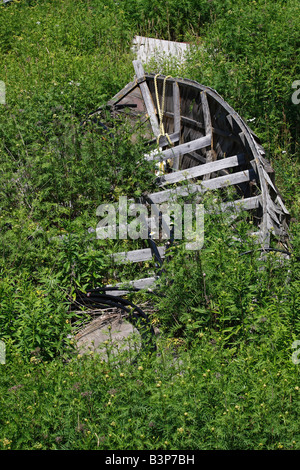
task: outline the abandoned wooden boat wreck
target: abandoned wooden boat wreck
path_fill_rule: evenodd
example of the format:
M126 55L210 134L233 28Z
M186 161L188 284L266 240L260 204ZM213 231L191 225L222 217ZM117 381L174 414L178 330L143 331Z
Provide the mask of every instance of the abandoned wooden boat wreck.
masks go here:
M262 252L267 251L275 244L284 251L289 245L288 227L290 215L276 186L274 172L257 137L237 113L221 97L215 90L191 80L145 73L141 62L133 61L135 76L133 81L128 84L108 102L105 108L109 110L113 119L122 116L128 118L133 125L137 123L142 124L149 143L157 143L155 151L145 153L144 158L156 161L165 169L157 179L157 191L143 196L142 202L151 205L151 209L161 216L159 204L174 201L179 195L182 199L192 193L202 195L207 191L222 191L223 201L221 205L221 211L248 211L254 222L254 234ZM160 277L152 273L149 277L133 280L126 283L125 287L122 283L89 292L89 302L125 309L133 307L136 320L142 318L150 325L142 310L121 298L130 291L151 288ZM158 267L162 266L168 243L158 246L149 235L148 241L149 247L115 254L114 259L117 264L131 262L136 263L148 261L154 258ZM90 119L103 112L103 106L89 115ZM234 199L226 197L228 188L234 188ZM150 234L150 219L147 219Z
M123 114L129 116L131 120L145 123L145 128L150 140L159 142L159 150L144 157L159 162L172 162L164 175L157 179L157 192L147 195L148 203L159 204L187 194L186 184L180 184L188 181L192 183L187 190L202 193L208 190L217 190L232 186L236 191L236 200L222 205L222 210L233 207L237 210L251 211L255 216L257 231L262 248L269 249L272 238L285 246L289 238L288 233L289 213L275 184L275 175L258 138L236 112L221 97L215 90L191 80L145 73L141 62L133 61L136 77L107 103L113 117Z

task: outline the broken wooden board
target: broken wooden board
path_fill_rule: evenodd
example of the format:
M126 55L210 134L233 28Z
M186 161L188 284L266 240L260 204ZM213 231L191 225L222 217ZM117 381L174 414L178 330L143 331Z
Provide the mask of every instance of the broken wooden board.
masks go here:
M106 310L97 318L90 322L78 332L74 338L79 354L86 354L95 353L99 355L101 359L107 361L112 355L116 356L125 352L135 356L141 348L141 339L139 331L119 313L111 308L110 311Z

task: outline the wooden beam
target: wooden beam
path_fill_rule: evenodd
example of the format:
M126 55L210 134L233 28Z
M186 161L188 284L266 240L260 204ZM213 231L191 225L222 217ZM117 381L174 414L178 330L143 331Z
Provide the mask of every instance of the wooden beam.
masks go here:
M259 195L234 201L227 202L223 203L220 204L220 212L224 212L230 209L239 210L250 210L257 209L261 204L261 196Z
M148 289L156 282L157 278L155 277L148 277L150 278L146 278L135 280L130 281L126 283L127 282L118 283L115 285L109 285L105 286L108 288L117 287L120 289L116 290L107 290L106 293L110 295L117 296L124 295L130 292L130 290L126 290L126 286L131 287L138 289ZM120 290L123 286L124 290L122 289Z
M199 177L224 169L238 166L244 164L244 154L238 154L240 155L233 156L207 163L203 165L200 165L180 171L165 175L157 179L159 186L164 186L168 184L173 184L181 181Z
M196 160L200 162L205 164L206 162L206 158L202 155L195 152L188 152L190 153L186 154L187 156Z
M276 204L278 201L278 203L283 211L286 215L290 215L288 210L284 204L284 203L280 195L278 193L275 200Z
M124 264L128 262L142 262L146 261L151 260L153 256L152 251L149 247L145 249L133 250L132 251L116 253L112 255L111 256L116 263L119 264ZM165 247L157 247L160 256L162 259L165 255Z
M202 109L205 128L205 133L211 135L211 144L210 148L206 153L206 159L207 163L212 162L216 157L215 153L213 149L213 141L212 124L209 106L206 92L204 90L201 94ZM207 180L211 177L210 176L211 173L207 173L206 175L205 173L203 180Z
M191 194L196 192L203 193L208 190L214 190L229 186L247 182L251 180L256 179L256 175L253 169L249 169L251 170L247 170L223 176L218 177L207 181L202 181L201 184L191 184L187 186L181 186L175 189L171 189L151 194L149 196L154 203L160 203L165 202L169 200L173 197L183 196L187 196Z
M185 116L181 115L180 119L182 124L186 124L190 126L195 127L200 130L200 129L204 131L205 127L203 123L192 119ZM173 113L169 111L165 111L164 115L167 117L175 119L174 118L174 113Z
M212 133L211 132L212 125L210 112L208 103L207 96L205 91L204 91L200 93L201 97L202 109L203 114L203 118L205 129L206 134Z
M188 153L194 151L210 146L211 142L211 136L210 134L195 140L177 146L163 151L154 153L145 157L149 161L154 160L163 161L177 157Z
M111 106L115 105L133 91L138 85L139 84L135 81L128 84L121 90L111 99L106 103L108 104L106 105Z
M180 134L179 132L175 132L171 134L169 134L169 138L173 144L179 142L180 138ZM161 136L159 142L159 146L162 147L169 145L169 141L166 136ZM149 141L148 144L154 144L158 141L157 140L156 138Z
M154 104L152 98L151 94L146 81L141 81L139 85L145 104L152 128L154 134L157 138L160 133L159 125ZM134 69L138 80L141 80L145 75L143 67L141 62L135 59L133 62Z
M180 98L180 94L179 87L176 81L173 84L173 108L174 112L173 123L174 133L178 133L180 139L181 125L181 119ZM179 162L180 158L178 155L176 158L175 156L173 163L173 168L178 170L179 166Z

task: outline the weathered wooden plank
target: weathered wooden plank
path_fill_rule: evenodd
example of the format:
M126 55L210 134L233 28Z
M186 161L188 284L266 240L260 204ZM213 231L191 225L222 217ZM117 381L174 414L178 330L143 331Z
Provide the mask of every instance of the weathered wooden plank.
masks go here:
M169 140L174 144L180 141L180 134L179 132L175 132L171 134L169 134L169 139L167 139L167 137L163 136L160 137L159 142L159 146L162 147L169 145ZM149 141L149 144L153 144L156 143L157 139L153 139Z
M189 157L190 157L200 162L205 164L206 163L206 159L203 155L199 154L196 152L189 152L189 153L185 155Z
M180 137L181 127L181 119L180 98L180 94L179 87L176 81L173 84L173 104L174 116L173 121L174 133L178 133ZM178 156L174 158L173 162L173 166L174 170L179 168L179 165L180 157Z
M204 124L202 122L198 121L183 115L181 115L180 118L181 122L183 125L187 125L191 127L195 127L198 131L199 130L203 131L205 128ZM175 119L174 118L174 113L169 111L165 111L164 115L167 117Z
M266 168L262 167L262 171L265 178L270 187L272 188L275 193L279 192L277 190L277 189L273 183L269 175L265 169Z
M203 118L205 129L206 134L212 133L211 132L212 124L210 112L208 103L207 96L205 91L201 92L201 100L202 106Z
M256 175L253 169L222 176L206 181L202 181L201 184L191 184L187 186L181 187L176 188L154 193L149 196L154 203L160 203L165 202L173 198L180 196L187 196L193 193L197 192L202 193L208 190L212 190L219 189L226 186L239 184L245 182L250 181L256 178Z
M160 133L159 125L154 104L152 98L152 96L148 87L147 83L144 81L139 83L139 85L145 104L152 128L154 134L157 138ZM144 70L142 65L140 61L134 60L133 64L137 79L142 79L144 76Z
M118 296L127 294L131 290L126 290L126 286L135 288L136 289L148 289L157 281L157 277L152 277L135 280L132 280L126 283L122 282L123 283L118 283L115 285L109 285L105 286L108 288L117 287L120 289L114 290L106 290L107 294L115 296ZM124 290L119 288L121 288L124 287Z
M145 249L133 250L132 251L116 253L112 255L111 255L114 261L118 264L123 264L129 262L142 262L147 261L152 259L152 251L149 247ZM157 247L160 256L162 259L165 255L165 247Z
M222 212L233 209L234 210L250 210L257 209L261 204L261 196L260 195L247 198L241 199L220 204L220 211Z
M239 133L239 136L242 142L245 147L249 146L247 138L244 132L243 131Z
M280 226L280 222L275 211L273 210L271 206L268 206L267 211L268 213L271 217L274 222Z
M240 166L245 162L243 153L235 156L230 157L200 165L184 170L165 175L157 179L159 186L164 186L168 184L173 184L181 181L199 177L223 169Z
M174 132L179 132L180 134L181 126L181 117L180 98L180 92L179 87L177 82L175 81L173 84L173 97L174 121Z
M226 117L232 129L233 129L233 116L230 114L229 113Z
M216 159L216 155L213 148L213 139L212 124L209 106L206 92L204 90L201 94L201 98L203 117L205 128L205 133L207 134L211 134L211 144L210 148L206 153L206 157L207 163L214 161ZM203 180L207 180L211 177L211 173L207 173L206 175L205 173Z
M261 242L262 248L268 248L270 245L270 220L269 222L270 217L267 210L268 201L267 200L268 189L266 181L264 177L262 165L260 161L260 156L258 151L256 147L252 136L250 135L242 121L240 121L239 125L242 131L240 135L244 135L244 139L245 148L255 157L255 161L258 177L260 184L261 193L262 199L262 220L260 226Z
M155 160L159 160L163 161L177 157L188 153L194 151L210 146L211 142L211 136L210 134L195 140L177 146L163 151L154 153L145 157L147 161Z
M151 204L151 213L155 219L154 222L153 227L151 224L151 231L153 231L155 237L156 235L156 238L158 234L157 231L159 231L159 226L158 221L161 220L161 227L164 234L168 234L170 230L170 228L166 221L164 217L162 217L161 211L149 195L147 195L146 198L149 204Z
M138 85L139 84L135 81L134 81L128 84L121 90L110 100L107 103L108 106L112 106L117 104L119 102L134 90Z
M213 179L209 181L205 181L201 183L201 186L208 190L212 190L219 189L226 186L238 184L256 179L256 175L254 170L246 170L227 175L218 177Z
M200 131L201 129L201 131L205 130L205 126L203 122L194 120L186 116L181 115L181 124L189 126L195 128ZM226 131L212 126L211 129L213 134L216 134L237 142L241 142L240 141L239 137L231 132ZM165 110L164 116L169 117L174 119L174 113L166 111Z
M276 204L278 201L278 203L283 211L286 215L289 215L289 211L288 210L284 204L284 203L280 195L278 193L275 200Z

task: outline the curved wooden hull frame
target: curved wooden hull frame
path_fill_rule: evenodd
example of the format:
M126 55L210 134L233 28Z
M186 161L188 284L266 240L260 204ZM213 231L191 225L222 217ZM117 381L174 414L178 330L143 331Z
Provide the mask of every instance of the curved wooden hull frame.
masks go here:
M126 116L133 122L144 124L145 134L152 143L158 142L160 148L155 152L145 155L146 159L161 162L171 162L169 171L157 178L157 191L147 196L148 203L157 204L168 201L174 196L185 195L186 180L190 181L194 191L202 193L208 190L216 190L233 186L236 190L237 199L233 201L223 201L222 211L233 206L238 210L246 210L255 214L257 233L262 250L269 250L272 240L286 249L289 245L288 227L290 216L282 197L275 184L275 175L259 139L233 108L213 89L188 79L177 78L145 73L141 62L134 60L135 79L106 103L113 117L120 115ZM143 261L155 254L152 247L147 255L139 253L146 250L136 250L136 252L122 253L123 261ZM140 288L151 284L149 279L137 281ZM89 116L102 112L100 108Z

